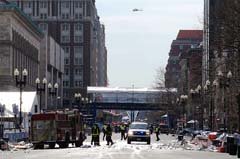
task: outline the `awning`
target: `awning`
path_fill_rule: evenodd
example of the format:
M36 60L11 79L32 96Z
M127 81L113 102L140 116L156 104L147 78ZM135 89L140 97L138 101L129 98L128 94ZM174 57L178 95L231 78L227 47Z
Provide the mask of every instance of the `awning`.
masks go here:
M21 111L20 110L20 92L0 92L0 103L1 105L5 105L4 116L10 117L14 117L13 108L15 104L17 108L17 112ZM36 92L23 92L22 95L22 112L26 112L27 113L32 112L33 114L34 110L34 105L38 105L38 101L37 99Z

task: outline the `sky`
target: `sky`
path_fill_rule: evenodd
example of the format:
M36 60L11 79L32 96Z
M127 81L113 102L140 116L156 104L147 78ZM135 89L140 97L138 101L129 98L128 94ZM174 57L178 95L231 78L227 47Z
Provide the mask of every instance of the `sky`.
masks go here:
M155 81L158 68L165 68L167 63L169 52L172 40L176 39L177 34L180 29L202 29L203 13L203 0L96 0L96 4L101 23L105 25L106 31L106 45L108 52L108 72L109 86L112 87L137 87L152 87ZM135 8L141 9L144 11L135 12L131 11Z

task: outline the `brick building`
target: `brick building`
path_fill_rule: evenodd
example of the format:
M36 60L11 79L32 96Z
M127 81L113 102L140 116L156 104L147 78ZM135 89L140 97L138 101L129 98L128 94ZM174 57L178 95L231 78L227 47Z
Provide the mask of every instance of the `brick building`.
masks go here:
M202 42L203 34L202 30L180 30L177 36L176 40L173 40L169 54L169 56L168 63L166 67L165 80L165 86L168 88L178 88L179 90L179 81L181 74L181 68L179 64L180 60L181 54L185 53L190 49L197 46ZM185 90L181 90L184 91L185 93Z

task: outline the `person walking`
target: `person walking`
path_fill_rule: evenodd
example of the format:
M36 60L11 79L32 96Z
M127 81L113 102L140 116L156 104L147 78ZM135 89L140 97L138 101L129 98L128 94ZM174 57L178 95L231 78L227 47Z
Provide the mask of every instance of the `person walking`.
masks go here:
M121 140L125 139L124 140L126 139L125 133L126 131L126 126L122 123L120 126Z
M102 129L103 135L103 142L106 136L106 130L107 126L108 125L104 124Z
M94 144L94 146L100 146L99 138L100 132L100 130L97 124L94 124L92 128L92 136L91 145Z
M113 145L112 136L112 129L109 123L106 128L106 136L107 144L108 146L110 142L112 146Z
M156 125L155 129L156 139L157 137L156 141L159 141L160 140L159 136L160 130L159 125Z

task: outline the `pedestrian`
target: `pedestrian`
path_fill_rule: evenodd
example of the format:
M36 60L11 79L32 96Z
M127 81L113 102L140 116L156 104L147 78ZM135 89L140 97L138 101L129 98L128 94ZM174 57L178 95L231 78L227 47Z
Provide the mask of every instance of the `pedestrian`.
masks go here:
M91 145L94 144L96 146L100 146L99 136L100 134L100 130L97 124L94 124L92 128L92 136Z
M160 140L159 136L160 130L159 125L156 125L155 129L156 139L157 137L156 141L159 141Z
M106 136L107 144L108 146L110 142L112 146L113 145L112 136L112 129L109 123L106 128Z
M122 123L120 126L121 140L125 139L124 140L126 139L125 134L126 130L126 126Z
M106 130L107 126L108 125L104 124L102 129L103 135L103 142L106 136Z

